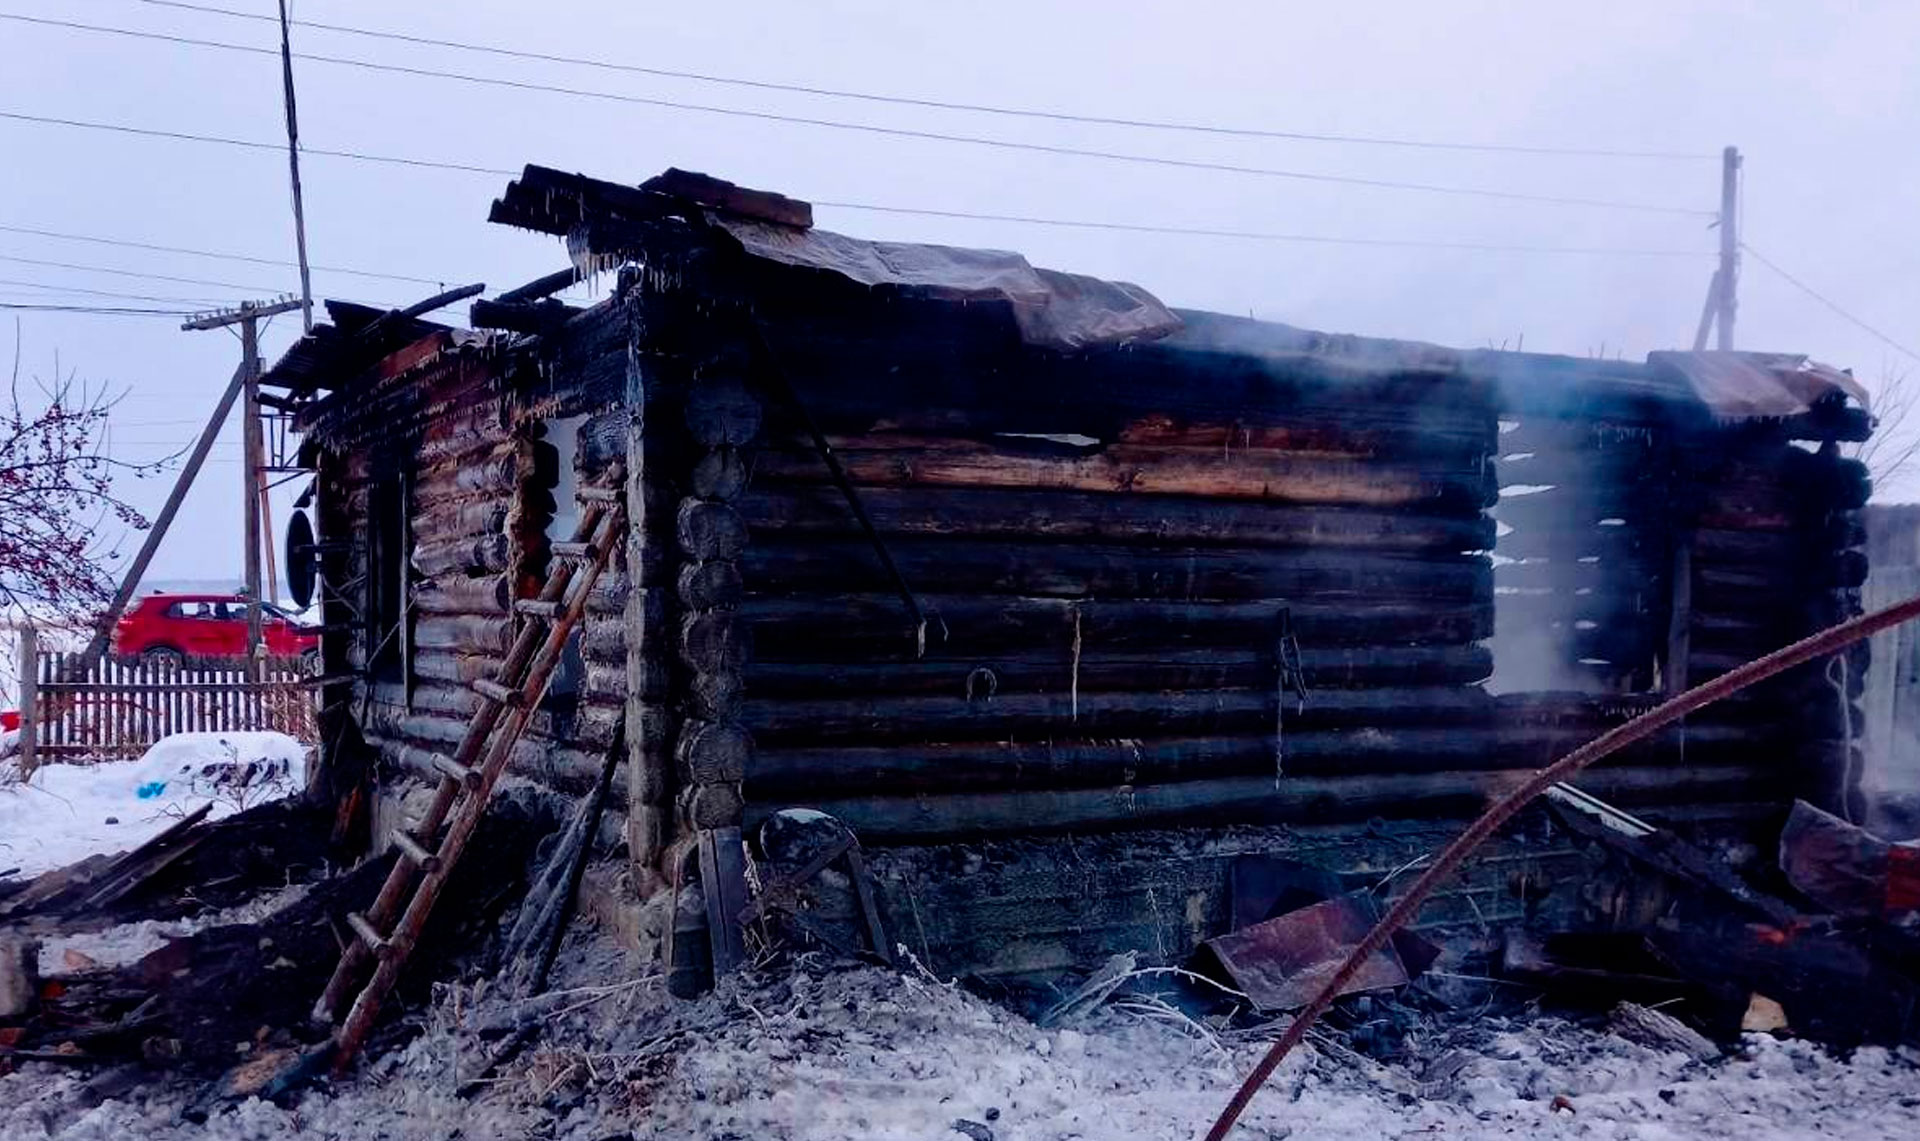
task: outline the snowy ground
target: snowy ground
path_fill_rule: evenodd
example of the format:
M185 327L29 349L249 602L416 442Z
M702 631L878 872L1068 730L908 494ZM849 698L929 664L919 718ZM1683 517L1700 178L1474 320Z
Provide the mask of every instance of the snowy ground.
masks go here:
M550 1138L560 1141L654 1138L964 1141L1185 1140L1199 1136L1263 1048L1262 1040L1230 1041L1142 1006L1105 1008L1077 1027L1046 1030L938 980L865 968L772 979L686 1004L665 999L654 981L625 981L617 953L576 954L558 991L542 1008L543 1037L471 1101L454 1092L487 1047L480 1031L500 1013L481 989L446 993L420 1038L335 1091L311 1093L290 1110L254 1102L216 1111L202 1125L182 1118L183 1094L154 1090L89 1107L75 1074L35 1065L0 1081L0 1138L121 1139L277 1138L430 1139ZM1432 1041L1406 1066L1380 1067L1328 1047L1292 1058L1255 1102L1236 1138L1325 1141L1418 1136L1490 1141L1526 1136L1663 1141L1782 1138L1858 1141L1920 1137L1920 1055L1867 1048L1842 1062L1805 1043L1752 1036L1736 1059L1706 1065L1552 1019L1488 1023L1464 1056Z
M298 791L305 784L307 747L289 736L275 732L185 733L162 740L136 761L43 765L24 783L18 779L15 759L0 763L0 872L17 867L16 876L32 876L97 853L113 853L134 848L200 805L212 803L215 818Z

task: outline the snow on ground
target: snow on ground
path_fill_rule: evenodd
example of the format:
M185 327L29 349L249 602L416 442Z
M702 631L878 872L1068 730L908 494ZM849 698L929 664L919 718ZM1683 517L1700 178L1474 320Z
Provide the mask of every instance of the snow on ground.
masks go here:
M477 1032L492 1010L484 993L465 988L426 1013L427 1032L332 1092L311 1092L289 1110L254 1101L215 1111L201 1124L180 1116L186 1094L152 1089L87 1108L74 1073L37 1064L0 1081L0 1138L63 1141L324 1138L412 1141L538 1137L574 1141L606 1138L831 1141L872 1138L907 1141L1186 1141L1199 1137L1266 1043L1228 1040L1166 1018L1109 1007L1078 1027L1048 1030L937 980L865 968L773 978L685 1004L666 999L653 980L624 981L617 957L604 957L576 966L543 1008L544 1036L470 1102L454 1092L487 1046ZM1308 1049L1282 1067L1233 1136L1261 1141L1351 1141L1379 1136L1494 1141L1520 1136L1631 1141L1753 1141L1764 1138L1876 1141L1920 1137L1920 1054L1867 1048L1842 1061L1806 1043L1751 1036L1737 1059L1706 1065L1555 1019L1489 1020L1461 1069L1437 1081L1417 1081L1430 1056L1403 1067L1381 1067Z
M308 747L289 736L274 732L183 733L161 740L136 761L41 765L25 783L18 779L15 760L0 764L0 871L18 866L17 876L30 876L100 853L114 853L134 848L201 805L212 803L214 818L299 791L305 784Z
M161 920L143 920L96 931L42 937L39 959L40 973L47 977L71 973L77 968L67 965L67 951L85 957L94 967L109 968L132 964L170 941L216 927L239 924L256 923L298 900L312 887L310 883L294 884L256 897L234 907L195 916Z

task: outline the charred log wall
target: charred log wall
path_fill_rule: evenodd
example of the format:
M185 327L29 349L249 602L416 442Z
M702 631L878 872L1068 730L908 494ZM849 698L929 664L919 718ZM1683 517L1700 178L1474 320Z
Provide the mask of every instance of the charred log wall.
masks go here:
M1538 766L1606 716L1580 703L1508 714L1484 690L1496 610L1489 556L1499 394L1473 376L1378 368L1358 374L1316 364L1154 346L1051 360L940 327L902 331L900 314L864 344L820 336L820 325L774 327L775 360L844 467L893 562L931 618L923 655L910 611L779 383L763 383L764 440L736 509L748 533L738 560L752 648L743 672L747 818L795 804L827 809L878 841L1230 820L1284 823L1469 812L1507 770ZM1751 788L1750 754L1726 726L1701 733L1683 768L1672 736L1621 759L1609 787L1630 804L1741 800ZM1283 621L1297 639L1308 700L1285 691Z
M437 777L431 757L453 753L479 700L471 684L496 676L517 628L512 600L535 594L548 571L555 513L566 514L556 496L583 484L605 484L625 461L624 353L627 315L616 306L597 309L568 327L549 352L526 346L508 350L449 349L360 392L316 425L315 440L328 455L324 469L341 473L329 483L342 533L366 535L374 526L373 487L385 480L404 488L409 608L403 625L379 630L365 620L356 586L375 571L370 543L356 542L327 568L341 601L329 604L329 622L346 628L328 636L329 658L361 676L352 684L351 706L380 752L387 781ZM548 700L530 720L509 771L569 797L592 787L627 700L625 633L631 582L623 549L597 583L579 634L580 677L568 700ZM381 648L397 640L406 646L398 669L379 665ZM624 805L626 780L615 781L615 809ZM556 439L549 425L562 419L569 439Z

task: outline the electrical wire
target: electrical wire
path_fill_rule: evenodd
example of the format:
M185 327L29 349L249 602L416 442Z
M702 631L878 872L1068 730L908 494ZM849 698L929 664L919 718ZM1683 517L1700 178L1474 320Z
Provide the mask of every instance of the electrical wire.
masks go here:
M1853 314L1771 260L1743 240L1739 247L1765 267L1802 292L1848 322L1911 359L1920 362L1920 354Z
M177 141L188 141L272 152L277 156L284 156L284 143L253 140L132 126L0 110L0 119L93 130ZM351 151L322 149L303 145L302 154L387 164L500 176L518 176L521 170Z
M1025 152L1099 159L1117 162L1374 189L1419 192L1451 196L1693 217L1714 217L1715 211L1652 204L1353 176L1114 151L840 121L809 116L692 103L380 62L303 51L294 55L300 59L379 72L456 81L479 86L557 94L666 109L864 133L897 138L954 143ZM175 35L0 12L0 20L245 53L279 57L276 49Z
M1291 241L1341 245L1431 248L1509 252L1623 254L1634 256L1696 256L1688 251L1531 246L1510 244L1351 237L1328 235L1297 235L1015 215L819 200L812 204L825 208L926 217L1015 223L1043 226L1268 241ZM79 120L0 110L0 119L183 141L223 145L284 154L284 144L136 127L130 125ZM522 174L520 170L365 153L303 147L303 154L512 177Z
M208 286L258 294L274 294L282 291L267 287L135 271L120 268L74 263L4 254L0 254L0 262L5 262L104 274L184 284Z
M213 304L205 299L173 297L90 289L74 286L58 285L37 281L0 278L0 285L53 291L126 300L133 300L180 304L187 307Z
M1091 125L1120 127L1221 136L1433 150L1543 156L1686 160L1716 160L1719 154L1603 148L1556 147L1478 143L1281 130L1188 122L1095 115L875 93L680 70L385 31L298 18L293 25L329 32L419 46L443 48L509 58L757 90L836 98L884 104ZM278 24L273 15L170 0L135 0L152 6Z
M1693 258L1711 255L1711 251L1697 250L1556 246L1340 236L1187 227L900 207L864 203L814 200L810 203L817 207L881 213L1086 229L1272 242L1442 249L1467 251L1618 255Z
M158 252L181 254L212 259L287 268L296 264L285 260L142 242L126 239L101 237L6 224L0 224L0 232ZM415 284L442 286L443 282L433 279L328 265L313 265L311 269L332 273Z
M30 311L113 316L162 316L177 319L190 315L191 310L172 310L27 303L0 302L0 309L12 311Z

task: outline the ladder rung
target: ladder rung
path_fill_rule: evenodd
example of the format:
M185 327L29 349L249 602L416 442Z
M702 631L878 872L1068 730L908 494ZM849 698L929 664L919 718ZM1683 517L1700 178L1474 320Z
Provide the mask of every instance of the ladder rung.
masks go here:
M349 926L375 955L384 957L390 952L392 945L389 940L380 934L369 919L359 912L349 912L345 918Z
M551 619L559 617L564 611L563 602L534 599L519 599L514 601L514 609L517 613L529 616Z
M550 544L550 552L554 557L574 559L585 562L597 561L598 551L595 545L590 542L561 541Z
M455 780L470 789L477 789L481 782L481 774L475 769L462 765L443 754L435 754L432 759L433 767L446 777Z
M596 502L607 503L619 501L623 494L622 488L614 487L583 486L577 489L577 498L583 502Z
M497 681L486 679L476 679L471 684L471 688L480 695L498 704L517 707L524 703L521 691L510 688Z
M440 863L439 857L428 850L405 829L396 829L392 835L393 845L422 871L430 873L438 870Z

